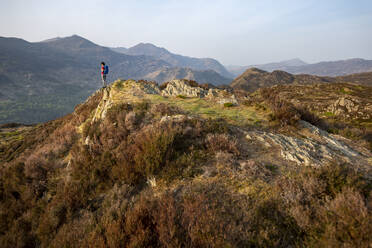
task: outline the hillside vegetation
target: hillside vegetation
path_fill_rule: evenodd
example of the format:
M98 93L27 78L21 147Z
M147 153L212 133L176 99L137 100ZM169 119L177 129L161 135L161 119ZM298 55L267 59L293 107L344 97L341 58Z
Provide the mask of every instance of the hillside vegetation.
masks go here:
M240 90L252 92L260 88L274 86L274 85L295 84L304 84L327 83L352 83L364 85L368 86L372 86L372 72L353 74L345 76L333 77L323 77L311 75L302 74L298 75L294 75L284 71L277 70L272 72L268 72L255 68L250 68L231 82L230 86L236 90Z
M354 119L367 130L371 125L371 119L364 119L358 112L334 112L313 107L322 99L331 102L339 96L352 96L360 102L360 110L370 106L370 92L368 86L321 84L312 87L287 85L264 89L251 94L218 89L186 80L174 80L161 85L146 81L118 80L105 89L99 90L76 108L73 113L56 120L30 127L2 126L0 134L0 247L369 247L372 241L372 209L371 178L372 152L367 143L359 143L347 137L326 132L326 125L332 125L332 120L345 117L344 124L354 123ZM289 100L305 96L299 92L313 93L312 100L301 99L306 104L301 108Z

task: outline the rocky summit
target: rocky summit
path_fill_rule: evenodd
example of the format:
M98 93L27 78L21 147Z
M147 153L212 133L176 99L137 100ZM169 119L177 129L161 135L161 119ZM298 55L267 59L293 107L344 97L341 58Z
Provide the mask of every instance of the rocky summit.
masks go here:
M56 120L33 126L0 125L0 247L369 247L371 243L372 127L370 86L346 83L287 84L260 89L252 93L239 89L222 89L188 80L173 80L161 85L143 80L117 80L108 87L98 90L83 103L76 106L74 112ZM269 77L291 78L291 75L276 72ZM250 76L264 73L254 70Z

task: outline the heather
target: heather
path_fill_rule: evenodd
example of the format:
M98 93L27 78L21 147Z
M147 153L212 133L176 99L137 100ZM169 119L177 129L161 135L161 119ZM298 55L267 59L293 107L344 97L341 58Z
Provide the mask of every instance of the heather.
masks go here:
M335 158L310 157L320 161L305 165L282 156L281 146L272 142L289 137L297 141L310 140L324 150L330 147L317 136L305 133L311 130L300 126L303 121L325 129L322 118L310 109L301 109L277 97L267 90L251 102L234 106L225 106L208 99L196 99L208 105L208 109L194 109L194 99L153 95L145 93L134 95L125 89L143 86L147 91L152 84L148 82L118 81L106 91L98 91L84 103L77 106L72 114L50 122L21 129L4 136L4 143L0 147L0 247L369 247L371 243L372 219L371 173L367 149L362 146L340 144L340 150L334 150ZM234 115L240 111L248 119L243 122ZM343 151L360 152L355 159ZM270 134L273 140L269 140L262 134ZM251 121L252 112L257 113ZM338 139L330 134L329 139Z

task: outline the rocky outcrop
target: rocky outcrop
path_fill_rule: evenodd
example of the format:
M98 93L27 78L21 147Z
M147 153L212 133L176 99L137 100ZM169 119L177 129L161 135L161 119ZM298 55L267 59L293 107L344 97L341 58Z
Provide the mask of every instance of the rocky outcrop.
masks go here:
M109 109L114 105L120 102L130 102L134 99L145 98L149 95L159 95L167 97L175 97L180 96L192 98L203 98L207 100L216 102L220 104L223 104L228 102L237 105L238 103L235 95L225 90L212 88L207 90L198 86L194 86L189 84L188 80L173 80L167 83L165 89L161 90L156 83L147 81L138 81L130 80L124 81L118 80L108 87L100 89L102 92L102 99L99 103L90 122L94 122L100 119L104 119Z
M238 103L237 99L236 99L235 95L230 93L225 90L215 89L209 89L206 96L207 99L214 100L220 104L231 103L237 105Z
M370 103L365 103L355 97L349 96L347 97L342 97L337 99L332 105L328 107L328 111L332 113L337 116L340 116L346 118L359 118L367 120L371 118L372 118L372 104Z
M199 87L194 87L189 84L184 80L173 80L169 82L168 82L165 89L161 91L161 95L166 96L177 96L181 95L187 97L197 97L201 98L205 97L207 91Z
M359 103L356 99L353 99L345 97L341 97L335 101L333 105L330 106L329 110L335 114L336 115L337 115L348 113L356 112L358 111Z
M203 98L214 101L220 104L228 103L239 104L234 94L227 92L229 91L219 89L211 88L207 90L200 87L195 87L190 85L187 80L172 80L167 84L165 89L161 91L161 95L166 96L175 96L194 97Z
M100 89L103 91L103 95L102 99L99 104L92 119L92 122L94 122L99 119L104 119L106 115L108 109L113 105L113 101L110 96L110 87L105 87L107 88Z
M253 131L246 133L246 138L249 140L260 143L267 148L276 149L278 150L282 159L293 162L299 165L312 166L321 166L333 161L341 161L349 163L357 162L366 166L368 166L368 159L372 157L372 154L368 151L357 151L350 147L346 144L339 140L334 136L306 122L302 121L300 123L303 129L302 133L308 137L293 137L281 134L266 132Z
M125 82L127 87L124 89L129 93L130 93L135 96L146 94L160 94L161 91L160 90L157 84L153 82L143 81L139 81L129 80Z

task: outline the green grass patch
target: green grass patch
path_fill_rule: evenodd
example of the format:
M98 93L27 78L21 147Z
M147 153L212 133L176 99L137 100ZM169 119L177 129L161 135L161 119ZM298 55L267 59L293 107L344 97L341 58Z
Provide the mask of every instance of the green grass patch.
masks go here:
M224 107L225 107L229 108L234 106L234 104L230 102L226 102L225 104L224 102Z
M122 90L124 87L124 85L123 85L125 81L119 80L118 80L114 82L113 85L117 90Z
M21 134L20 133L19 131L15 131L11 132L8 132L0 133L0 136L5 137L11 137L17 135Z
M340 93L350 95L352 94L352 90L351 90L348 88L342 88L341 90L340 88Z
M325 111L324 116L328 117L332 117L336 115L335 114L331 112L326 112Z
M202 99L198 98L190 98L184 99L169 97L165 97L157 95L148 96L153 103L159 103L163 102L180 108L192 114L196 114L202 117L215 119L216 118L224 118L229 122L233 124L240 125L261 125L267 121L266 113L259 111L255 110L254 107L243 106L241 105L233 108L229 107Z

